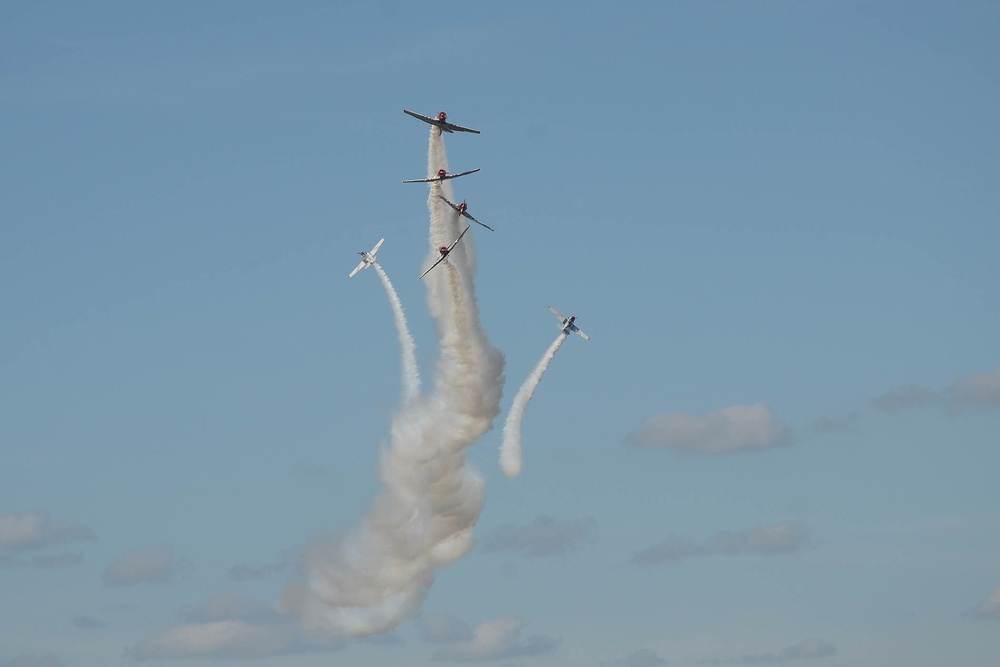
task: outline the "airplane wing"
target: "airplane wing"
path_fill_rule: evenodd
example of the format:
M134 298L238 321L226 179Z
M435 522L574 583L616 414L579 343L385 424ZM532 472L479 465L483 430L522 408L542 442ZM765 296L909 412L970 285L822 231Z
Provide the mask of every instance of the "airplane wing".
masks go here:
M471 133L480 134L479 130L463 127L446 121L443 125L443 129L446 129L450 131L455 131Z
M463 213L464 216L484 227L491 231L495 231L493 228L480 221L471 215L467 213Z
M434 268L443 261L446 257L446 255L442 255L439 259L426 270L422 273L418 279L422 279L425 276Z
M437 125L439 121L437 119L433 119L427 116L405 109L403 109L404 113L421 120L430 124Z
M373 248L370 252L369 255L373 258L383 243L384 242L384 238L383 236Z
M443 200L456 211L460 212L460 210L458 206L443 196L439 194L438 196Z
M367 262L363 261L356 266L353 271L351 271L348 277L351 278L355 275L361 270L367 266Z
M572 330L586 340L590 340L590 337L577 327L573 324L572 329Z
M453 123L426 116L403 108L404 113L423 121L436 126L442 130L449 133L455 131L480 134L480 131L473 129L457 125Z
M471 170L453 174L449 174L445 176L445 179L450 179L474 173L480 171L480 167L475 169Z
M567 319L550 306L548 306L549 310L562 322L565 322Z
M455 247L466 233L468 232L471 227L468 224L459 236L449 247L449 252L455 248Z
M404 113L437 127L444 132L452 133L452 129L448 129L452 124L438 120L437 118L433 118L405 109L404 108Z
M442 178L437 176L428 178L407 180L401 181L404 183L424 183L439 182L443 180L448 180L480 171L480 168L454 174L448 174Z

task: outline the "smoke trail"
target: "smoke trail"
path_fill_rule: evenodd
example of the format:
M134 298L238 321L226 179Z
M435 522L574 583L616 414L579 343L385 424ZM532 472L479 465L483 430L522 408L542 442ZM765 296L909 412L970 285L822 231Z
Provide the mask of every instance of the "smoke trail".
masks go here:
M403 387L402 404L407 404L416 397L420 389L420 378L415 353L415 342L409 330L408 325L400 299L389 278L379 263L375 262L373 266L382 281L390 301L393 312L401 347L402 361L402 381Z
M521 472L523 467L521 427L525 410L547 369L561 345L568 336L568 332L561 332L558 337L548 348L520 388L514 398L504 426L499 458L501 467L506 476L510 478L518 476Z
M470 233L437 270L428 275L428 305L435 318L441 353L435 365L433 393L416 397L393 416L388 445L383 447L378 474L383 487L358 528L341 540L312 543L304 551L305 587L286 589L286 605L298 613L304 626L311 631L349 636L383 633L417 612L439 566L453 562L473 548L472 530L484 505L483 481L466 463L465 449L489 430L498 413L503 383L503 355L491 346L480 324L469 260L472 245ZM431 249L452 242L458 225L438 204L448 207L435 196L441 185L431 184L429 200ZM429 145L429 169L447 168L441 132L432 127Z
M454 192L453 182L456 186L461 179L454 180L447 180L431 184L428 201L432 217L432 234L434 227L434 219L438 218L443 222L441 230L448 233L435 245L432 237L432 247L436 250L437 246L450 244L464 228L464 219L437 195L442 195L452 202L458 201ZM439 168L449 169L447 156L445 152L443 138L439 130L432 128L431 133L427 167L429 177L436 175ZM453 261L463 262L467 273L474 273L477 267L474 246L468 234L461 243L465 246L465 254ZM433 136L437 132L437 137Z

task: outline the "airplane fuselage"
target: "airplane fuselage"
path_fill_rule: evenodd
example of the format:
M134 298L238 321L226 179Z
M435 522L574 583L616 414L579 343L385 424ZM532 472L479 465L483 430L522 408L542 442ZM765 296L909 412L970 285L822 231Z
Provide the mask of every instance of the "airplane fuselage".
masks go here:
M453 133L453 131L447 127L447 114L444 112L438 112L437 117L428 121L431 124L437 127L444 132Z

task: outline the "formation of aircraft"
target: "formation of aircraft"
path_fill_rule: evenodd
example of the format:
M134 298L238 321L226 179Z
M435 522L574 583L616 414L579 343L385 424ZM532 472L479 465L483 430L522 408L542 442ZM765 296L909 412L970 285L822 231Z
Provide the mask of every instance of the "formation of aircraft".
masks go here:
M571 332L576 333L586 340L590 340L590 337L575 325L576 316L565 317L559 313L549 305L549 309L561 323L558 325L563 332L567 334Z
M467 225L466 227L458 237L450 246L440 246L439 248L440 258L420 275L419 279L421 279L429 273L434 268L447 258L449 254L455 247L472 226Z
M404 113L437 127L443 132L465 132L479 134L478 130L464 127L448 122L446 112L440 112L435 119L404 109ZM559 321L558 325L563 334L575 333L586 340L591 338L575 324L576 316L565 317L549 305L548 308ZM419 279L423 279L429 272L445 260L472 226L467 224L465 228L450 245L438 247L440 257L420 275ZM438 169L436 177L403 181L403 183L438 183L480 171L477 167L476 169L452 174L445 169ZM376 263L376 254L384 241L382 237L370 252L360 251L362 260L350 273L348 277L352 277L365 268ZM437 195L462 216L492 231L496 231L468 213L466 201L456 204L439 194Z
M475 169L453 174L448 173L445 169L439 169L436 177L420 179L404 180L403 183L424 183L441 182L445 180L453 179L480 171L480 167Z
M358 253L362 256L362 260L347 277L351 278L361 270L368 267L368 266L376 263L376 254L378 250L384 242L384 236L377 243L370 252L362 251Z
M447 114L443 111L438 113L436 117L432 118L409 110L403 109L404 113L437 127L444 132L452 133L456 131L480 134L479 130L464 127L451 123L447 121Z
M450 201L442 195L437 195L457 212L466 218L475 222L491 231L495 231L493 228L480 221L467 212L467 203L463 200L460 204L456 204Z

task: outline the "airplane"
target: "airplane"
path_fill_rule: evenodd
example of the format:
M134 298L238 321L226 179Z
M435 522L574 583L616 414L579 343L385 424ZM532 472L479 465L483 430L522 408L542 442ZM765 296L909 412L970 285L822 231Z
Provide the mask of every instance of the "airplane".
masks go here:
M549 309L561 322L560 327L564 333L568 334L568 333L572 332L576 333L586 340L590 340L590 337L577 327L574 322L575 322L576 316L564 317L549 305Z
M362 256L362 260L347 277L352 278L361 270L368 267L368 266L376 263L376 253L384 241L384 237L381 238L370 252L361 251L358 253Z
M456 125L447 121L447 114L443 111L438 113L435 119L409 110L403 109L404 113L437 127L444 132L452 133L455 131L480 134L480 131Z
M467 203L464 201L457 205L453 203L446 198L440 195L437 195L453 208L457 212L461 215L494 232L495 230L477 219L467 212Z
M425 183L440 182L480 171L480 167L472 170L453 174L449 174L445 169L438 169L436 177L422 179L404 180L403 183Z
M466 227L456 240L449 246L440 246L439 249L440 257L433 265L423 272L419 278L421 279L434 268L444 260L455 247L466 233L472 226L468 225Z

